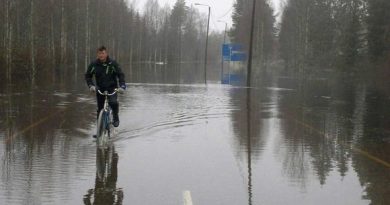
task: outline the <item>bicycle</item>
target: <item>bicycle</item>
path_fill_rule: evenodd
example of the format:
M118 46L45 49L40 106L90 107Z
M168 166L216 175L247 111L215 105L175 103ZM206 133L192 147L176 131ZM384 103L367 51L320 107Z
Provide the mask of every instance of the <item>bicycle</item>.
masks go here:
M103 146L107 145L109 139L111 134L112 126L112 119L113 119L111 107L109 105L108 101L108 97L114 95L118 92L118 89L115 89L113 93L108 93L108 91L104 91L103 93L99 90L96 91L101 95L105 96L104 106L102 110L100 111L97 123L96 141L98 146Z

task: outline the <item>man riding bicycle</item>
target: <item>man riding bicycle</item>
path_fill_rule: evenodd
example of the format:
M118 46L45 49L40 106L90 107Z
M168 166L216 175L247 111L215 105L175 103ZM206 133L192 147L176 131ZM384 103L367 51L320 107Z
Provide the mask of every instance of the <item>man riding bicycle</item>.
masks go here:
M97 59L91 62L85 74L85 79L89 88L91 92L95 92L97 99L97 117L104 106L105 96L101 95L97 92L98 88L101 92L107 91L111 93L118 88L118 80L119 82L119 92L123 92L126 88L125 77L118 63L112 59L108 55L107 50L103 45L97 49ZM117 94L108 97L109 104L112 109L113 113L113 126L118 128L119 124L119 118L118 114L119 110L119 104L117 100ZM96 85L94 84L93 79L93 75L95 78Z

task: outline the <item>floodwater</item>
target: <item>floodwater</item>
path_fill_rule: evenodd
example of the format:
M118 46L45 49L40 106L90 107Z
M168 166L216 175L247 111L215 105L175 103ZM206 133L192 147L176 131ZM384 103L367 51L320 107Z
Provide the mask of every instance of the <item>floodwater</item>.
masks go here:
M205 85L139 84L129 84L126 93L120 96L120 127L116 129L110 145L106 150L97 149L91 136L95 129L95 99L85 91L75 90L64 92L49 90L35 90L27 92L8 91L0 94L0 171L0 204L84 204L181 205L192 201L193 205L294 204L387 204L390 200L390 97L365 83L350 83L343 81L320 79L299 83L296 79L285 77L273 77L258 88L250 88L213 84Z

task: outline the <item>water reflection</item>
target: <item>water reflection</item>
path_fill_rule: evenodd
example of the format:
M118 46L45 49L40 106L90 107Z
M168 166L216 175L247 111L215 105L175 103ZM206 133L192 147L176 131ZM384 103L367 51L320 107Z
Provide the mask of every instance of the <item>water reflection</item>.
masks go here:
M362 197L369 200L374 204L382 204L389 199L390 184L389 167L384 164L374 162L373 158L389 161L389 144L381 142L380 137L370 131L377 130L376 134L384 133L385 127L378 127L378 124L372 125L372 121L377 121L381 124L389 118L381 117L380 113L389 113L388 108L377 106L370 106L369 88L365 83L346 82L340 78L332 81L315 80L308 82L306 86L281 98L281 104L283 108L284 118L282 125L286 136L283 143L286 150L286 156L284 166L291 178L298 181L302 187L307 187L311 170L313 171L321 185L325 185L331 176L333 177L336 170L342 179L356 170L361 184L367 194ZM379 171L370 173L370 179L362 177L362 171L367 169ZM388 99L375 102L389 103ZM378 114L369 116L370 111ZM361 161L367 163L362 167ZM378 93L372 93L376 98Z
M90 205L92 204L97 205L111 205L122 204L123 200L123 191L119 188L117 188L118 170L118 163L119 157L116 151L113 143L106 148L96 148L96 174L95 185L94 189L89 189L83 200L85 205Z
M89 159L94 155L86 142L81 140L87 136L91 123L88 119L89 114L85 112L85 108L92 107L85 96L76 94L43 90L32 90L21 92L10 87L5 93L0 94L0 114L2 118L0 125L0 156L1 162L0 166L1 172L0 185L0 204L22 204L28 202L35 204L56 204L76 189L71 188L88 174Z
M353 199L335 199L336 202L349 200L356 204L366 204L368 199L377 204L382 204L389 200L390 178L388 168L390 144L386 142L389 110L388 105L389 99L378 93L372 93L372 87L364 83L349 82L342 79L312 79L302 83L297 79L285 77L279 78L270 77L266 87L244 91L237 89L231 89L232 106L237 106L232 111L232 118L235 135L236 157L242 167L248 167L243 175L247 176L248 192L248 204L259 203L282 203L278 199L266 197L259 199L261 190L271 188L257 182L268 180L261 177L270 175L265 169L276 171L281 169L291 187L277 186L284 190L297 186L301 190L298 195L309 192L317 187L312 185L314 179L324 188L319 194L326 196L331 194L326 187L332 187L329 191L335 192L345 186L350 188L349 197L355 196ZM301 202L295 196L289 195L295 192L291 190L290 194L283 196L286 200L293 204ZM369 177L361 174L371 170ZM358 184L353 181L355 177L360 180ZM362 200L357 196L363 191ZM311 200L310 194L307 198L307 202ZM282 163L279 169L278 159ZM370 169L375 166L375 173ZM334 181L338 176L341 181ZM381 159L385 163L378 163Z
M283 108L284 118L282 125L287 135L284 142L288 155L285 161L285 168L291 176L300 181L302 186L305 187L307 182L309 173L308 170L312 169L318 178L320 184L325 185L327 176L336 168L341 176L345 176L350 166L351 144L352 137L350 133L350 115L351 107L349 103L354 94L350 89L332 89L335 87L328 87L326 82L319 80L306 83L305 87L300 88L295 92L283 96L281 100L281 104Z
M129 77L128 81L136 83L154 83L177 84L183 84L204 83L204 71L202 63L198 62L199 63L178 63L166 65L148 64L137 64L133 66L129 73ZM209 64L207 70L208 81L213 81L218 82L219 80L220 65L215 63L213 64Z
M251 148L253 149L252 157L257 158L261 155L265 141L259 134L261 129L262 122L261 119L264 113L261 107L261 100L262 102L261 93L256 90L249 89L243 88L235 88L230 90L230 95L231 103L233 107L231 113L233 130L236 136L234 145L239 146L235 148L239 152L238 154ZM250 140L247 140L249 136ZM249 142L251 146L249 148Z
M376 90L369 91L365 89L356 94L356 98L358 99L355 108L353 121L352 121L354 129L353 135L354 144L358 152L354 152L352 159L353 166L359 176L360 182L365 188L365 193L363 197L371 200L372 204L387 204L390 200L390 142L388 141L390 134L389 130L390 124L390 120L389 116L390 110L389 104L390 100L389 96L384 95ZM370 156L384 161L382 163L379 161L371 159Z
M231 112L232 123L235 139L234 137L237 152L236 155L237 160L243 165L239 165L246 169L242 175L246 175L245 179L247 187L248 199L247 205L256 204L254 198L258 190L254 188L253 180L257 179L256 171L253 167L253 163L256 163L260 158L267 140L267 137L262 133L264 129L264 122L263 118L268 118L274 114L273 112L274 104L271 103L267 104L264 100L268 97L268 93L261 92L257 89L249 88L234 88L230 90L230 98L233 108ZM266 108L261 107L263 103L267 105Z
M119 203L152 204L158 202L162 204L174 204L179 201L182 190L190 190L197 204L215 204L217 200L224 204L385 204L390 200L390 177L388 164L390 160L390 97L372 85L362 82L349 82L342 78L326 79L311 79L303 82L299 79L288 77L269 76L263 87L250 89L238 87L214 85L170 85L130 84L128 92L121 100L122 123L116 142L121 157L120 172L133 174L118 176L118 153L114 146L107 150L97 150L89 135L93 133L95 104L93 96L78 94L80 90L70 90L63 92L44 90L30 90L26 92L19 92L10 88L0 95L0 147L1 153L0 204L21 204L29 202L36 204L79 204L83 198L85 204L112 204ZM164 82L157 72L156 82Z

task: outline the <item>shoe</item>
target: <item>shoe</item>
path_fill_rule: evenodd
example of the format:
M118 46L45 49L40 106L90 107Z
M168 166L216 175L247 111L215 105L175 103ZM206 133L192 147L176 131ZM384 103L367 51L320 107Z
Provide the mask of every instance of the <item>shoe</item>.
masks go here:
M113 125L114 127L118 127L120 122L119 123L119 119L118 115L114 115L113 118Z
M97 137L97 135L93 135L92 137L96 139Z
M119 120L115 121L114 120L113 125L114 127L118 127L120 122L119 121Z

